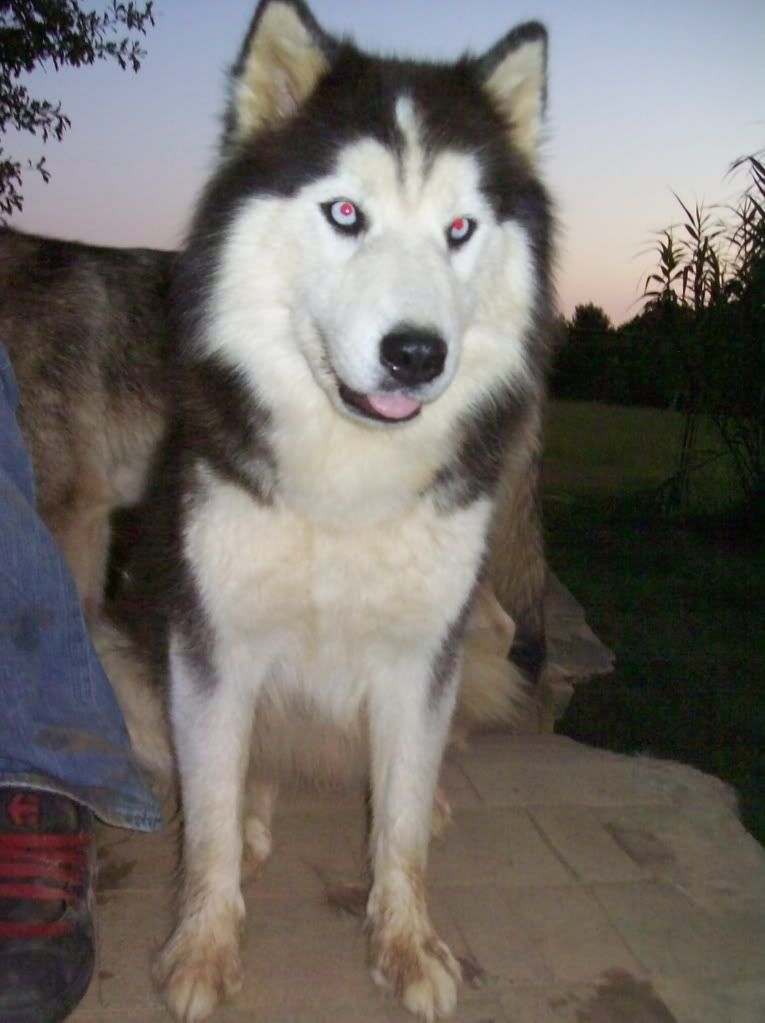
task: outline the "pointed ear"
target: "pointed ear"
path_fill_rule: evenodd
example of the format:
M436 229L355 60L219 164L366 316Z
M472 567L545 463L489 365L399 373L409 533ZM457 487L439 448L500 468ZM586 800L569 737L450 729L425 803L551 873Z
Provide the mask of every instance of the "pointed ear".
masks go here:
M237 62L232 72L230 102L226 128L227 141L242 142L266 127L272 127L294 115L310 95L330 65L332 41L322 30L302 0L261 0Z
M483 86L498 108L506 123L513 142L532 162L536 162L546 101L547 59L547 31L539 22L529 22L515 28L479 60L478 69Z

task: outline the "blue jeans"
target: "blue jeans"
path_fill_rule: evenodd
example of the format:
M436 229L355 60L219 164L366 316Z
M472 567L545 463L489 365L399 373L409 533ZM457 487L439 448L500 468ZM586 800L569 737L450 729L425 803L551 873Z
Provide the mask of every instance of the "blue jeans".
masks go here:
M160 809L136 764L123 718L109 682L90 642L72 577L54 541L36 512L33 473L15 417L19 396L9 357L0 343L0 785L37 788L63 794L89 807L106 823L149 831L161 824Z

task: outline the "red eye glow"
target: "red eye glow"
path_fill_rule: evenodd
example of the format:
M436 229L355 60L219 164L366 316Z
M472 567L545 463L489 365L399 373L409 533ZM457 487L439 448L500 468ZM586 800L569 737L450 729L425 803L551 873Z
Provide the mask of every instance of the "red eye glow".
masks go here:
M354 203L349 200L338 199L324 207L325 212L333 223L342 229L348 230L359 225L359 212Z
M453 249L467 241L471 236L476 226L476 222L471 218L464 216L458 216L452 220L446 232L448 242Z
M361 234L366 228L367 222L363 212L353 201L345 198L338 198L320 204L320 209L331 226L346 235L354 237Z

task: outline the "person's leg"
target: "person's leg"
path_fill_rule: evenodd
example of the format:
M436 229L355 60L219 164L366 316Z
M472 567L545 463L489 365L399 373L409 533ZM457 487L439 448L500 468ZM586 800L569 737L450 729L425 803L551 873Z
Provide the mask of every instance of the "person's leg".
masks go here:
M160 826L160 811L135 762L118 704L90 643L71 573L35 509L33 474L15 418L18 394L8 356L0 343L0 700L2 704L0 731L0 1020L4 1023L57 1023L65 1018L87 989L94 965L92 898L93 844L91 811L108 823L145 830Z
M8 355L0 343L0 699L2 703L2 724L0 728L0 786L34 787L69 796L90 808L98 817L111 824L146 830L158 827L161 813L134 759L126 729L116 698L90 643L72 576L51 536L35 509L32 471L15 418L18 395Z

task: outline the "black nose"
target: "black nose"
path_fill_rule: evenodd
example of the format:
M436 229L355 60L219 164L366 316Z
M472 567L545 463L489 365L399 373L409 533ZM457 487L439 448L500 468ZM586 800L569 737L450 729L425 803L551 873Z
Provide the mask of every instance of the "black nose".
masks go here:
M424 384L438 377L443 371L447 353L447 344L438 334L427 330L409 327L404 327L393 331L384 336L380 345L380 360L396 381L409 386Z

